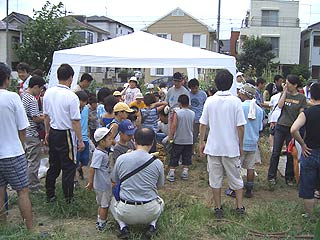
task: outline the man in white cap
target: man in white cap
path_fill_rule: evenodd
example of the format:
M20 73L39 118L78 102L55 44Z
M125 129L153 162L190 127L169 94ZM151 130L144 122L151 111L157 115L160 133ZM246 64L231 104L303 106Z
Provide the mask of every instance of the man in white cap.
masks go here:
M239 90L243 85L243 84L245 81L244 77L242 72L237 72L236 75L236 87L238 92Z
M120 93L123 95L125 95L125 102L128 106L133 100L134 102L134 96L141 92L139 88L137 88L138 83L137 78L133 76L133 77L130 78L129 83L125 89Z

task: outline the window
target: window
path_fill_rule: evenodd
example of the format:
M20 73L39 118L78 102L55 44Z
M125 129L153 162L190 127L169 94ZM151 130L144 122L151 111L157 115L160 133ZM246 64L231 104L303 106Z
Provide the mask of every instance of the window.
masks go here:
M79 35L79 43L85 43L86 41L85 42L86 37L86 33L83 31L79 32L76 33Z
M87 73L91 73L91 67L85 67L85 72Z
M164 68L156 68L156 75L164 75Z
M177 9L173 12L172 12L171 16L184 16L184 12L180 9Z
M264 39L265 39L269 42L271 43L272 47L272 53L276 56L274 57L279 57L279 37L264 37Z
M157 36L163 38L167 39L168 34L156 34Z
M320 47L320 36L314 36L314 42L313 46L316 47Z
M200 47L200 35L193 35L192 38L193 36L192 41L192 46L195 47Z
M279 17L278 16L278 10L262 10L262 18L261 25L264 26L278 26Z
M87 42L88 44L92 44L93 42L93 33L91 32L87 32Z
M11 43L12 49L16 49L19 45L20 41L20 37L14 36L12 38L12 45Z
M305 41L304 39L304 48L306 48L310 47L310 39L306 39Z

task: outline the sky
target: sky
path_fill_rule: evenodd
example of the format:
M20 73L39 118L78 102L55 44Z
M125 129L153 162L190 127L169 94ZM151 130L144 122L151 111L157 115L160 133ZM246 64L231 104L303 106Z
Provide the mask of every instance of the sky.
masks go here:
M59 1L51 0L52 3L56 4L61 1L64 5L68 14L92 16L93 15L106 16L132 27L137 31L157 20L170 12L178 6L187 13L211 27L215 30L217 25L218 5L218 0L61 0ZM239 29L248 9L250 8L250 0L221 0L221 20L220 39L229 39L231 28ZM300 0L299 7L299 14L301 31L307 27L307 26L320 21L320 0ZM9 14L13 11L33 16L33 10L40 10L46 1L44 0L9 0ZM6 16L6 0L0 0L0 20Z

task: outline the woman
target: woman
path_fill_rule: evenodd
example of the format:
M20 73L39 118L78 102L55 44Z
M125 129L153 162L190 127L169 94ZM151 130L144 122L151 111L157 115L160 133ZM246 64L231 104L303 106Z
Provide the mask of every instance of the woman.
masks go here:
M273 148L270 163L268 174L268 180L271 185L275 185L280 154L285 140L287 147L291 139L290 128L298 116L300 112L302 112L306 106L306 98L303 94L299 93L297 89L301 86L301 82L298 76L294 75L287 75L286 85L284 87L283 92L278 103L278 106L281 110L281 114L278 120L277 124L275 128ZM285 174L286 185L292 186L294 177L293 166L293 159L291 154L287 152L287 160Z

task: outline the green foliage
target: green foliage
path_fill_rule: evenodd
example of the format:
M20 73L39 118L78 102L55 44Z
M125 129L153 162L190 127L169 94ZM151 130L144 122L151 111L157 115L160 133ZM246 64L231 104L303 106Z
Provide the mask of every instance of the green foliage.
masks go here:
M33 20L28 22L23 30L23 42L17 47L16 52L19 59L21 61L29 63L33 69L38 68L43 69L47 74L50 67L54 51L74 47L78 44L79 36L73 32L69 33L67 28L68 22L66 19L62 18L63 14L63 5L61 2L57 5L51 4L48 0L40 11L34 11Z
M16 79L11 78L10 80L10 84L7 89L9 91L15 92L18 93L19 91L19 87L18 80Z
M253 72L252 74L255 74L255 76L261 76L263 72L263 70L267 68L268 65L275 56L272 52L272 45L266 40L262 38L256 37L258 38L252 37L250 37L244 41L243 47L243 51L238 57L238 67L241 71L245 71L251 67Z
M305 65L295 64L292 68L290 72L295 75L299 76L302 81L305 81L309 79L311 74L310 73L308 66Z

